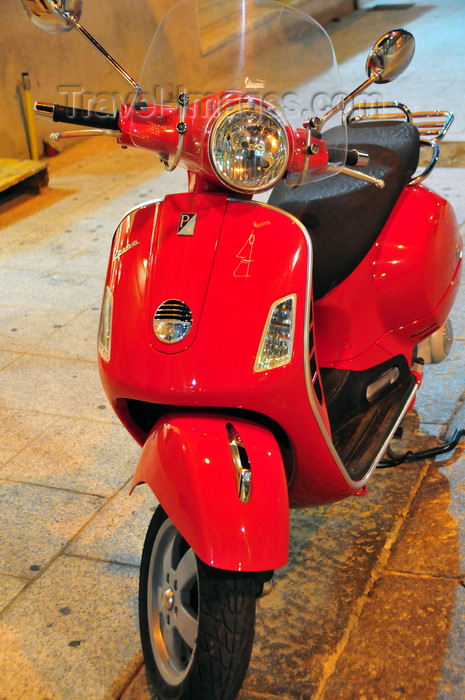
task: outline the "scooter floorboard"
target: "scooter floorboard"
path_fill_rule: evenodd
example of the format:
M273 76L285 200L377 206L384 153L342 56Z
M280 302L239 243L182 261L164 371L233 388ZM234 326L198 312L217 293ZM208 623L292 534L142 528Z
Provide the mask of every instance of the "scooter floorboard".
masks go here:
M383 397L378 400L361 415L350 418L347 422L340 426L333 435L333 442L345 467L352 479L357 480L363 477L377 458L383 456L379 454L382 447L394 431L412 399L412 395L415 387L415 378L410 374L402 379Z

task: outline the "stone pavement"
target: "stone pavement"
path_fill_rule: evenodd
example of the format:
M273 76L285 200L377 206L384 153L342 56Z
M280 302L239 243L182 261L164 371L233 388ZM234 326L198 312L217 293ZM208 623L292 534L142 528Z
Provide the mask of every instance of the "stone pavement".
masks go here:
M34 198L19 196L0 207L0 631L0 700L147 700L137 628L137 568L146 527L154 509L154 499L144 487L128 498L128 484L140 451L110 413L98 380L95 343L103 281L112 232L125 211L142 201L183 186L183 175L164 175L149 154L116 150L109 141L82 142L50 162L50 187ZM239 698L323 698L327 700L414 698L464 699L465 614L464 443L454 453L440 459L376 472L367 495L324 508L293 512L290 563L276 575L274 591L258 605L256 638L250 669ZM446 108L456 112L446 159L427 183L453 201L462 232L465 228L464 165L462 143L465 139L465 80L455 67L463 65L465 13L462 0L432 0L428 3L383 3L383 9L359 10L329 27L348 90L362 78L367 48L388 28L405 25L417 38L417 53L409 71L396 82L378 89L387 99L396 98L414 108ZM443 364L427 368L417 403L405 421L404 442L415 449L430 446L456 426L465 426L463 364L465 356L465 295L462 289L453 313L456 339L451 356Z

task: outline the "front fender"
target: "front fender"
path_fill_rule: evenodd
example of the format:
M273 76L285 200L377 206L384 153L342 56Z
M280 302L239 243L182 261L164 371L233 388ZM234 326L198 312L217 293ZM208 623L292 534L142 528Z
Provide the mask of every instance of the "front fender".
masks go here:
M289 541L289 516L288 493L283 461L277 441L269 430L247 420L207 414L171 414L157 422L143 448L132 486L144 482L148 484L172 521L202 561L218 568L241 571L265 571L281 567L287 562ZM250 499L245 503L239 498L236 469L228 433L228 426L232 425L246 449L251 471Z

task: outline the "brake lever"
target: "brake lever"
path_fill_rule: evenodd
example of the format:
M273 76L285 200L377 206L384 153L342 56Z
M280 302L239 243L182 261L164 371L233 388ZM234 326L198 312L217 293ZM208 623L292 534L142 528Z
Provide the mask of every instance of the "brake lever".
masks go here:
M118 132L114 130L94 129L82 129L80 130L75 130L63 132L55 132L50 134L50 139L55 142L58 142L63 139L74 138L81 138L95 136L110 136L114 138L120 136L122 132Z
M352 177L365 181L374 185L379 189L383 189L385 185L385 181L371 176L367 174L346 166L338 167L339 172Z

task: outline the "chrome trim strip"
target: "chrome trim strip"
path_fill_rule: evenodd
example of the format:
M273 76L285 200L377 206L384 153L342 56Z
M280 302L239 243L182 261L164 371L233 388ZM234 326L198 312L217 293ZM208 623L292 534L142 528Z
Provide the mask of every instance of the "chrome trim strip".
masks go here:
M415 384L404 406L404 408L401 414L379 451L374 460L372 466L368 470L366 474L361 481L356 483L363 485L367 481L378 464L383 455L386 451L396 431L408 410L408 409L412 402L418 389L418 385Z
M117 225L116 224L115 231L116 231L122 223L129 215L138 210L150 205L162 203L164 201L164 197L163 197L152 200L148 200L137 205L128 210L122 217Z

